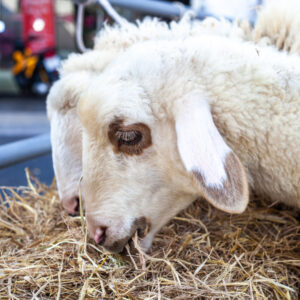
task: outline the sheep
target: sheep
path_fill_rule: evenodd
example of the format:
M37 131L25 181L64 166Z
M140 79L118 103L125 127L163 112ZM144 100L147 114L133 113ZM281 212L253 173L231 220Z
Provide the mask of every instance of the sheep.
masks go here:
M92 78L90 84L83 93L78 106L79 117L83 127L83 180L87 225L92 238L111 252L120 252L136 230L142 231L146 226L149 230L142 242L143 249L148 249L156 232L171 218L197 198L203 197L216 207L229 213L241 213L246 209L249 197L248 184L258 194L300 208L300 58L268 48L221 37L204 35L200 37L173 41L147 41L130 47L124 54L120 55L100 74Z
M184 19L179 22L172 22L169 27L167 23L154 19L147 18L143 21L136 24L138 25L128 23L122 26L106 27L100 33L96 39L94 50L84 54L73 54L64 62L60 72L61 78L51 89L47 99L47 110L48 118L51 124L51 137L53 164L56 177L59 196L65 209L69 214L73 215L77 213L79 208L78 197L78 183L81 176L81 128L76 113L77 102L84 86L89 83L90 78L95 75L102 72L113 59L132 45L139 42L151 39L160 40L171 40L179 37L184 38L190 36L195 36L209 32L213 34L226 36L238 39L242 39L244 35L244 31L224 20L216 22L210 19L205 22L201 22L195 21L191 27L190 15L187 15Z
M252 32L247 23L243 23L239 25L236 23L232 24L225 20L217 20L212 18L208 18L202 22L194 21L192 24L188 13L180 23L172 22L169 27L166 23L158 21L157 19L146 19L136 25L129 23L121 27L116 26L112 27L107 27L101 31L96 39L94 50L83 55L73 54L65 61L61 70L61 78L59 82L55 84L51 90L47 100L47 109L48 115L51 125L51 137L53 153L53 163L57 181L59 196L65 209L71 214L75 214L78 209L78 184L81 174L81 128L76 113L76 108L80 93L85 83L88 84L90 77L103 71L108 64L116 57L132 45L141 41L152 39L161 39L170 40L178 38L186 38L190 36L196 36L207 33L211 34L224 36L234 39L247 41L253 39ZM256 43L260 42L256 36ZM265 26L267 27L268 23L264 22Z

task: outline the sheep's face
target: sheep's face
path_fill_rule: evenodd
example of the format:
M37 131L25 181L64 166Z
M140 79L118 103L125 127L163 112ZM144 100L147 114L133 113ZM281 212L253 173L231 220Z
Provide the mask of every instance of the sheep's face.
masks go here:
M223 210L236 213L244 210L248 201L247 181L242 165L222 139L213 123L207 103L196 95L190 95L174 104L173 110L165 114L166 108L161 104L152 102L138 87L127 85L123 88L118 83L101 89L93 85L79 105L79 114L83 127L83 181L85 193L85 204L88 228L92 237L110 251L119 252L135 232L144 233L142 245L146 249L151 245L154 234L172 217L198 197L203 196L213 204Z

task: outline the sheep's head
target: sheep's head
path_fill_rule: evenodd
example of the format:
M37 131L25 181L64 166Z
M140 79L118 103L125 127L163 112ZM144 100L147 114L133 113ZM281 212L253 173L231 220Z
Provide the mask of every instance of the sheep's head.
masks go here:
M237 157L225 143L214 124L208 104L200 92L194 91L174 100L171 107L167 102L152 98L138 85L125 80L119 80L106 74L106 77L99 77L95 84L91 84L83 100L79 104L79 114L83 127L83 177L87 222L90 234L96 242L113 252L120 252L134 233L148 229L147 233L142 242L144 249L150 247L154 235L169 219L197 198L204 197L216 207L231 213L242 213L248 204L248 191L247 180L244 169Z
M102 31L95 44L95 51L91 51L81 55L77 54L71 55L64 63L61 72L62 78L52 88L47 101L49 118L51 123L51 137L54 169L57 181L59 195L65 208L69 213L74 214L78 208L78 182L81 175L81 128L76 115L77 100L84 86L89 83L89 74L93 76L104 71L108 64L120 54L123 50L140 41L145 40L167 40L190 35L197 35L211 30L204 24L194 22L194 27L190 28L190 22L186 19L179 23L173 22L170 30L166 23L155 20L146 19L137 26L130 24L123 28L116 27L112 28L108 27ZM224 34L222 33L217 30L216 34ZM115 119L120 123L122 119Z

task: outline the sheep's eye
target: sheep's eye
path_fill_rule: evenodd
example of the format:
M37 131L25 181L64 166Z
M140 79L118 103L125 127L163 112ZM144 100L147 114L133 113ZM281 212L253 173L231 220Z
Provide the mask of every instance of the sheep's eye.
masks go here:
M115 153L123 153L129 155L139 155L143 153L143 150L151 146L152 142L151 135L151 131L149 127L145 124L141 123L136 123L128 125L123 125L123 120L118 119L113 122L109 124L108 133L108 137L114 148Z
M141 140L142 139L142 135L141 132L135 130L131 130L129 131L117 131L116 134L118 141L119 144L129 145L134 145L138 144Z

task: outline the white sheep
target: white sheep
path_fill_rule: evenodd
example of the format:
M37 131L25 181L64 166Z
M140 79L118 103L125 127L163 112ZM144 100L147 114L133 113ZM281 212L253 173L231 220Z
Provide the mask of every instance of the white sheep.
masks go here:
M83 127L83 181L85 192L85 204L88 228L91 235L96 241L111 251L120 252L128 240L137 229L142 229L148 224L149 231L142 244L146 249L150 246L154 235L169 219L201 195L218 208L231 213L242 213L248 204L248 189L247 180L256 193L300 208L300 57L287 55L270 48L264 48L222 37L204 36L176 41L149 41L135 45L112 62L101 75L93 76L79 103L79 114Z
M244 35L244 31L225 20L217 21L210 19L205 22L196 21L192 23L188 15L180 22L172 22L169 27L168 24L157 19L152 19L146 18L143 22L139 22L135 25L129 23L121 27L117 26L111 27L108 26L100 32L95 42L95 50L89 52L84 54L72 54L64 63L60 71L61 79L52 87L47 99L47 109L48 115L51 125L51 133L52 153L54 169L57 181L59 196L66 211L71 214L75 214L78 209L78 183L81 176L81 126L77 117L76 112L77 103L84 86L88 84L91 77L102 72L109 63L121 53L125 51L128 47L141 41L150 40L172 40L178 38L185 38L189 36L196 36L210 32L211 34L222 35L238 39L242 39Z
M95 50L82 55L74 54L65 62L61 71L61 80L53 86L47 100L47 108L49 119L51 123L51 135L53 154L53 163L56 176L59 195L62 200L63 205L69 213L74 214L78 205L78 184L81 173L81 128L76 113L76 106L82 90L85 85L89 83L89 78L94 75L102 72L109 63L122 52L133 44L150 39L164 40L170 40L180 38L186 38L190 36L197 36L207 33L218 35L226 36L232 39L243 40L248 40L252 38L252 34L247 22L240 25L236 23L232 24L224 20L219 21L211 18L209 18L202 22L196 21L192 23L187 15L180 23L172 22L170 28L166 23L153 19L147 19L137 25L132 24L128 24L124 27L107 27L100 33L95 42Z

